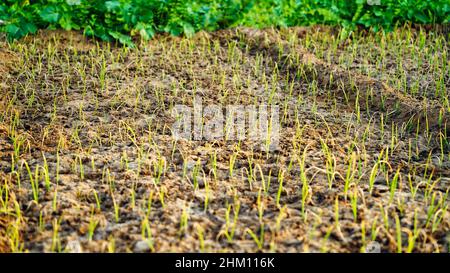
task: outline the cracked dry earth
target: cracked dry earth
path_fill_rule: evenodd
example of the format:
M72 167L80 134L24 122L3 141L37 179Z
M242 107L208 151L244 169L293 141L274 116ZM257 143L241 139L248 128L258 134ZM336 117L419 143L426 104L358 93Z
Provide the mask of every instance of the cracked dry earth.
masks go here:
M294 28L280 31L240 29L198 34L192 38L160 37L132 49L90 41L76 33L48 32L10 44L1 41L0 152L0 251L65 252L271 252L364 252L372 241L377 242L383 252L447 252L450 238L450 223L448 207L450 179L450 157L447 132L448 111L438 99L421 99L390 86L397 79L388 77L394 73L371 78L353 65L345 66L316 54L317 30ZM177 104L192 106L194 96L200 96L204 104L279 105L281 119L279 149L268 152L248 139L240 142L221 140L211 141L175 140L171 131L174 120L170 110ZM341 58L346 58L347 43L338 44ZM329 37L336 35L335 30L322 29L323 35ZM364 58L364 46L357 56ZM415 69L406 70L413 77ZM365 60L348 60L362 64Z

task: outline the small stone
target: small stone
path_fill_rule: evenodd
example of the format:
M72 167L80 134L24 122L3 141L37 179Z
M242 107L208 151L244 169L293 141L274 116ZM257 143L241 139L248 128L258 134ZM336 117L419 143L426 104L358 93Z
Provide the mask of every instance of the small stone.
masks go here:
M77 240L72 240L74 241L69 241L66 246L66 252L71 253L82 253L82 248L80 242Z
M133 251L136 252L147 252L151 250L150 244L151 246L151 240L150 242L147 240L141 240L143 241L138 241L135 245Z
M196 164L196 162L194 161L188 161L186 164L187 171L188 170L193 170Z

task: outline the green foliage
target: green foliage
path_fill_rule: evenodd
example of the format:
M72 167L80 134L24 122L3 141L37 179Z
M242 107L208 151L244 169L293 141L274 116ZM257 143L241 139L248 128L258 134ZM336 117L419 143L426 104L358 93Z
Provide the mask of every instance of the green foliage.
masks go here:
M262 0L116 0L109 1L98 0L5 0L0 3L0 32L5 32L10 39L20 38L43 28L73 30L82 30L86 36L94 36L107 41L115 40L132 47L132 37L139 36L146 40L150 39L157 33L165 32L174 35L191 35L200 30L213 30L240 25L245 25L254 27L307 25L318 24L338 24L347 27L364 26L377 30L381 28L388 30L398 23L409 22L426 24L439 23L448 23L450 19L450 3L446 0L427 1L417 0Z
M425 1L419 0L322 0L266 0L257 2L243 19L242 23L249 26L287 26L304 25L327 24L338 24L347 27L354 27L358 25L377 30L381 28L389 30L397 24L406 22L426 24L443 23L448 23L450 20L450 2L446 0Z

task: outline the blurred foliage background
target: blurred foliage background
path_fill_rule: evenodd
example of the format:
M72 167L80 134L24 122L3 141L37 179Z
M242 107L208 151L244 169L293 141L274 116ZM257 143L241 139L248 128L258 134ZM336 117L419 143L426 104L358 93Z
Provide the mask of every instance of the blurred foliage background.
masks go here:
M88 36L94 36L107 41L116 40L132 47L134 37L140 36L144 39L150 39L157 33L183 34L189 36L200 30L214 31L218 29L242 25L260 28L269 26L286 27L290 26L323 24L340 25L348 29L353 29L359 26L377 31L381 29L388 31L399 24L409 23L430 24L447 24L450 19L450 0L427 1L421 0L220 0L115 0L111 1L97 0L3 0L0 4L0 32L6 33L9 39L16 39L35 32L39 29L50 29L81 30Z

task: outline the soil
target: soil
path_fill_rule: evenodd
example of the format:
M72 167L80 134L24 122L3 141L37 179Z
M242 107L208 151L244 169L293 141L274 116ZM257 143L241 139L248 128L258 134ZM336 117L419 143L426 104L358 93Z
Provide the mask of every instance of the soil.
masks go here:
M317 28L302 28L258 30L241 28L210 33L201 32L191 38L161 36L132 49L90 40L74 32L41 32L36 36L10 44L0 40L0 182L4 183L0 219L0 251L135 252L258 252L360 252L372 241L379 243L382 252L396 252L399 248L399 231L402 251L408 251L408 244L414 236L414 252L447 252L450 239L450 221L448 207L450 180L450 159L448 147L443 150L440 142L448 140L445 130L450 127L448 111L436 97L423 98L407 94L395 88L396 78L389 75L364 74L354 65L343 66L338 60L340 55L346 57L347 44L343 41L337 55L329 60L319 57L312 49L302 45L303 39L316 37ZM170 109L176 104L193 105L193 96L201 96L204 104L227 104L257 105L267 103L271 90L275 90L273 100L282 109L286 106L281 126L279 148L269 153L250 140L238 141L175 140L171 132L174 121ZM38 175L39 197L35 200L31 181L25 161L33 173L48 164L50 185L46 185L44 174ZM330 188L327 177L327 157L322 150L324 142L335 159L335 178ZM379 157L385 158L389 153L386 173L377 172L372 191L369 183L371 172ZM14 157L13 128L23 143L18 158ZM344 184L351 162L356 162L351 185ZM401 178L392 194L392 182L398 169ZM18 248L12 246L13 230L18 230ZM263 238L259 247L249 231ZM211 159L215 153L217 157L216 176ZM308 183L306 193L302 180L304 169ZM356 211L352 204L352 197L357 196ZM304 154L306 163L303 170L300 163ZM91 223L96 223L95 231L90 235ZM251 168L255 171L253 179L247 174ZM234 167L231 175L229 162L234 160ZM323 30L330 36L336 30ZM5 203L5 191L10 195ZM162 164L164 172L157 172ZM336 206L340 216L336 220Z

